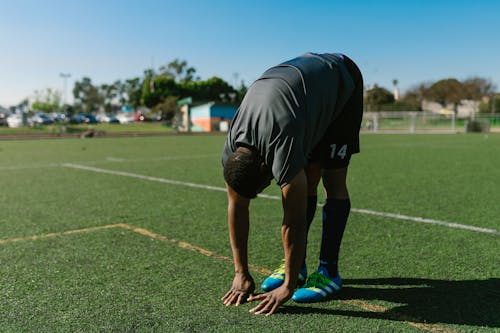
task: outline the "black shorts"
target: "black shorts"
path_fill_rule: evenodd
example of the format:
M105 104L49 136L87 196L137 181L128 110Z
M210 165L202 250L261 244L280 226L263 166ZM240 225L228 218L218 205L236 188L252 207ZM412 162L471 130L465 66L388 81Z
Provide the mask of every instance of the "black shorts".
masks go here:
M344 62L354 81L355 87L353 93L344 106L337 117L329 127L320 142L313 150L309 158L309 162L321 162L322 168L329 169L335 169L347 167L352 154L360 152L359 135L361 125L363 109L363 81L361 73L356 64L349 58L344 55Z

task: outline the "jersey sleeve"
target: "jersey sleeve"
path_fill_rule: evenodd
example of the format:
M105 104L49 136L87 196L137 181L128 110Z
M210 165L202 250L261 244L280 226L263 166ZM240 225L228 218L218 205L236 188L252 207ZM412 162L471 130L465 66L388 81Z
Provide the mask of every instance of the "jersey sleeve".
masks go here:
M298 138L289 136L284 138L275 148L274 159L272 165L272 170L273 176L280 187L283 187L289 183L307 164L307 160L303 152L302 143Z

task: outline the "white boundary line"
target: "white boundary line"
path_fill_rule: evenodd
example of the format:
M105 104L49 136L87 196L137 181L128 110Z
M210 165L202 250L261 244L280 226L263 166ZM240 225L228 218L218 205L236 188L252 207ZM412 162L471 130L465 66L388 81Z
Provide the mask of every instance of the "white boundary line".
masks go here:
M61 165L64 167L71 168L90 171L98 173L117 175L135 178L145 180L163 183L170 184L185 186L190 187L224 192L227 190L224 188L193 183L180 181L154 177L132 173L113 170L110 170L93 167L70 163L66 163Z
M444 226L452 228L456 228L484 233L488 233L493 234L500 235L500 231L493 229L479 227L467 225L444 221L430 219L419 217L414 217L400 214L381 212L363 209L352 208L351 211L359 213L385 217L415 222L431 224Z
M443 226L451 228L455 228L484 233L500 235L500 231L493 229L484 228L450 222L410 216L392 213L380 212L371 210L352 208L351 210L357 213L384 217L402 220ZM226 192L225 188L199 184L149 176L133 173L104 169L82 165L78 164L66 163L62 165L64 167L95 172L99 173L116 175L130 177L145 180L169 184L178 185L209 190ZM280 197L262 194L257 195L262 198L276 200L280 200Z
M72 164L84 163L93 165L98 164L112 164L128 162L127 163L145 162L172 161L186 159L200 159L216 157L221 156L218 154L196 154L198 155L174 156L162 156L153 158L141 159L129 159L110 156L100 160L92 160L72 162L66 162ZM38 164L33 164L14 165L8 166L0 166L0 171L15 171L27 169L31 169L54 168L61 167L62 163L44 163Z

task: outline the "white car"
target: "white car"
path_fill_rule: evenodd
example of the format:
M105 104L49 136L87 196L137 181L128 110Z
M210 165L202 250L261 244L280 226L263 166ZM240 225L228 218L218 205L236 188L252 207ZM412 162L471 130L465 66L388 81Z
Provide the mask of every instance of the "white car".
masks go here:
M126 124L134 122L134 116L127 113L121 113L116 116L120 124Z
M96 117L97 121L101 123L119 123L119 119L116 117L112 115L100 113L101 114L97 114Z
M23 126L23 119L22 115L18 114L13 114L9 116L8 116L6 120L7 124L8 127L13 128L18 128Z

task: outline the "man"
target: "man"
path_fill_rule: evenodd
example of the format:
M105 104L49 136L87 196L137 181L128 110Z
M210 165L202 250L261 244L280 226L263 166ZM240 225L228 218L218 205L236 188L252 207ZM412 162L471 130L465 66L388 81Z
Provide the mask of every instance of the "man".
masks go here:
M231 288L222 298L225 305L238 305L247 301L261 300L250 312L269 315L275 313L279 306L291 298L298 302L309 302L321 300L341 289L341 281L337 266L340 245L350 209L350 201L346 186L347 167L352 154L359 152L359 134L363 105L363 85L361 73L353 61L344 55L308 53L269 69L250 87L235 116L225 143L222 159L228 196L228 228L234 261L235 275ZM248 268L247 247L249 224L249 201L270 184L273 177L281 188L284 214L281 230L284 252L284 264L262 283L262 287L267 293L253 296L255 285ZM305 256L307 233L314 216L317 204L317 186L322 177L327 199L323 209L323 227L319 267L307 280L303 287L295 290L298 285L302 285L307 275Z

